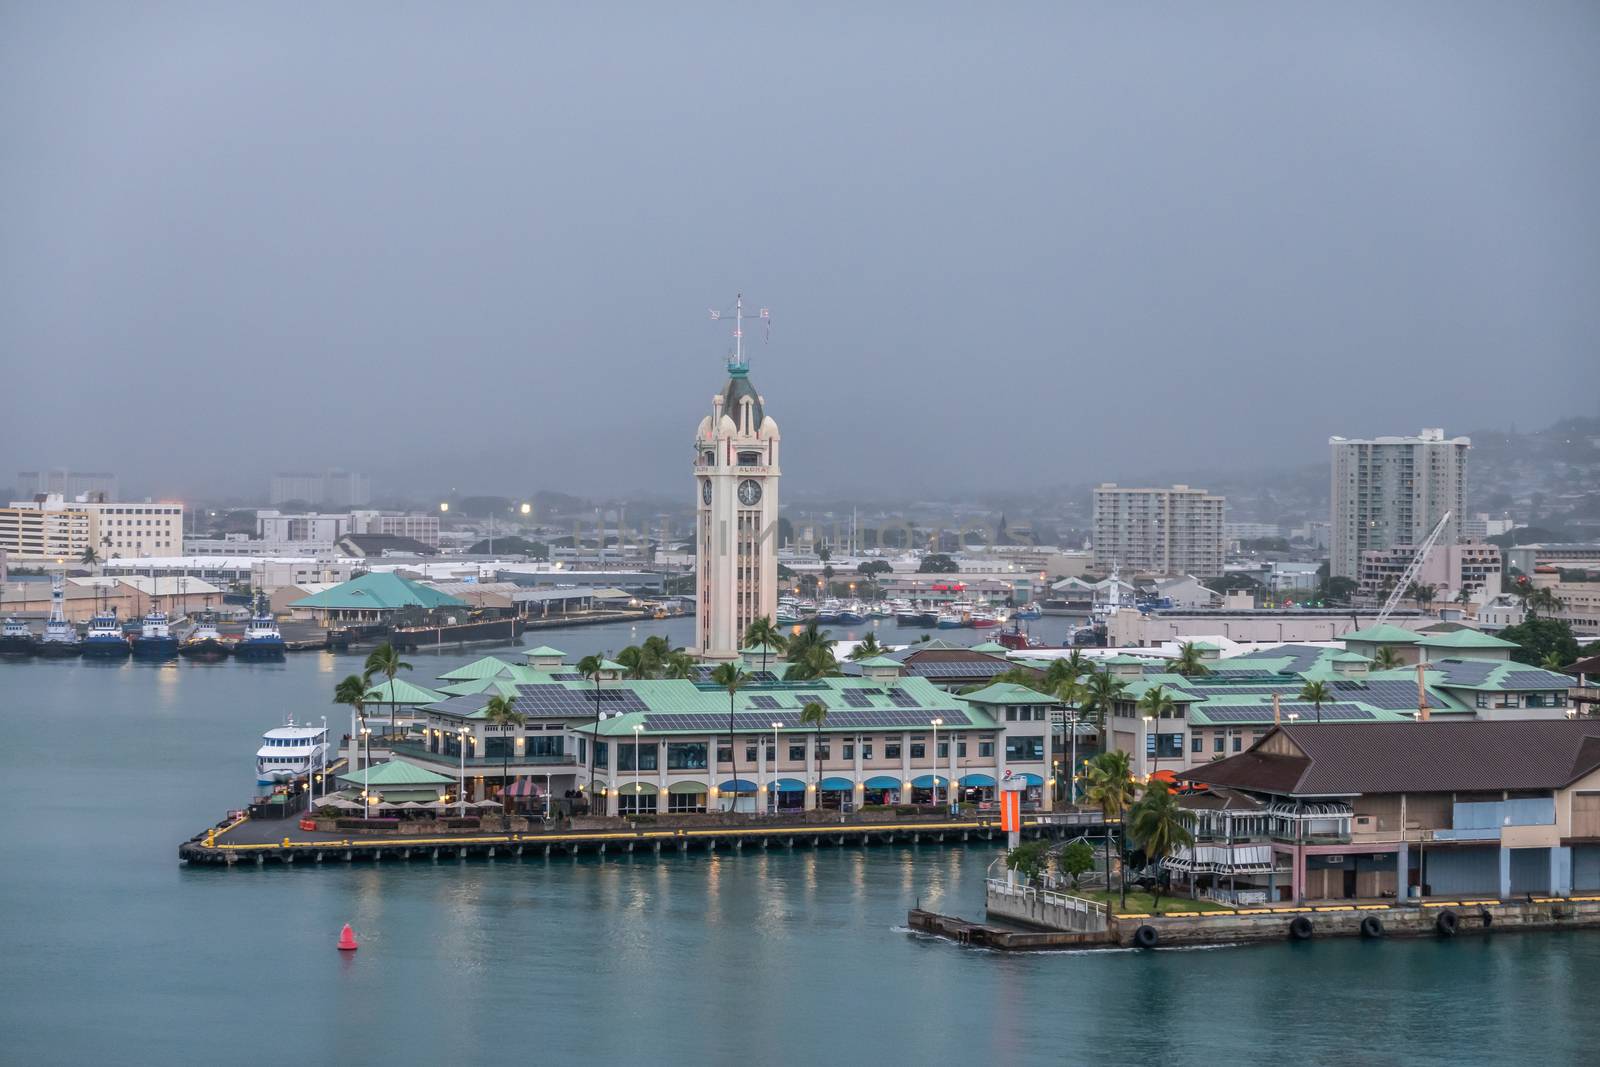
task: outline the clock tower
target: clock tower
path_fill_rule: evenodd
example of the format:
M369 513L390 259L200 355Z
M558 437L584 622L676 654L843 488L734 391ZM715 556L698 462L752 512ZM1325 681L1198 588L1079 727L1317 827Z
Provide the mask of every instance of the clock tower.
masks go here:
M704 659L736 660L746 626L762 616L775 618L777 607L777 536L780 433L776 421L764 412L764 402L749 379L749 367L742 351L742 297L736 311L735 352L727 364L728 379L720 394L713 397L711 414L701 420L695 440L697 626L696 651Z

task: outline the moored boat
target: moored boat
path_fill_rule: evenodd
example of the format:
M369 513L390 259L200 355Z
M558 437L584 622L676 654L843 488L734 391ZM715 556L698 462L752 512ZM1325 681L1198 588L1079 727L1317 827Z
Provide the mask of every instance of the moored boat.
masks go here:
M240 640L234 645L234 654L237 658L260 660L283 658L286 650L286 644L275 620L267 608L264 599L258 598L256 613L250 619Z
M120 658L131 654L131 645L113 610L96 612L91 618L82 645L82 653L86 656L109 658Z
M222 637L213 616L207 614L200 619L197 624L179 646L178 652L186 658L201 660L222 660L230 654L230 646Z
M179 645L177 637L171 633L169 619L165 612L153 610L142 617L139 635L133 639L133 653L136 657L158 659L171 658L177 654Z
M268 730L262 736L262 744L256 755L257 783L262 785L292 780L309 772L326 766L329 749L326 726L295 726L291 717L285 726Z
M35 642L34 651L41 656L54 657L69 657L81 654L82 642L75 628L66 620L64 612L64 580L60 574L52 576L51 610L43 635Z
M0 629L0 656L27 656L33 654L35 643L35 637L26 623L9 615Z

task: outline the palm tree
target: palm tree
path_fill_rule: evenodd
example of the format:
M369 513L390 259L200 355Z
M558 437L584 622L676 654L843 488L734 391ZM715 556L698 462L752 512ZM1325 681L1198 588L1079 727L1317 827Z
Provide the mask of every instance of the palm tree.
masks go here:
M1455 599L1460 606L1464 609L1468 607L1472 602L1473 592L1471 588L1464 584L1462 588L1457 592Z
M1145 718L1154 720L1155 740L1153 765L1158 765L1160 742L1160 720L1162 716L1171 714L1176 710L1176 705L1171 696L1161 685L1157 684L1146 691L1138 700L1138 709Z
M402 660L399 653L390 642L384 642L372 651L365 660L363 676L370 683L370 679L380 674L385 676L389 684L389 696L390 712L389 727L392 732L395 716L395 692L394 681L399 670L411 670L413 665Z
M1420 582L1413 582L1408 588L1407 593L1420 609L1425 610L1432 603L1437 591L1436 586L1430 583Z
M601 697L599 684L603 661L602 657L592 654L582 658L577 665L578 673L594 682L593 690L595 706L594 719L594 730L588 744L589 766L589 804L591 815L594 810L594 776L595 758L599 735L598 731Z
M1072 731L1069 752L1069 760L1075 763L1077 722L1079 705L1086 699L1088 691L1083 681L1076 677L1069 677L1059 683L1054 695L1070 712L1067 723L1068 730ZM1066 774L1062 778L1062 786L1068 790L1069 797L1075 805L1077 797L1074 785L1077 768L1069 763Z
M684 651L676 650L671 652L665 657L663 671L664 677L677 680L692 680L698 677L698 665L694 658Z
M1386 645L1379 648L1374 658L1373 667L1378 670L1388 670L1397 668L1403 665L1402 657L1393 646Z
M796 661L791 656L791 664L784 674L784 681L806 681L826 677L840 676L838 664L829 648L819 645L810 648L803 657Z
M1552 671L1559 671L1563 669L1565 665L1564 658L1559 651L1551 651L1546 653L1539 664L1544 669Z
M1299 695L1300 700L1313 703L1316 714L1316 722L1320 724L1320 708L1325 703L1330 703L1335 699L1322 681L1309 681L1303 687Z
M1086 707L1092 711L1102 731L1106 736L1102 747L1103 751L1109 751L1109 719L1115 703L1123 694L1127 687L1127 682L1113 675L1107 669L1092 673L1088 678L1085 687L1087 700Z
M1110 890L1110 864L1111 824L1121 819L1137 795L1137 787L1132 779L1128 754L1119 750L1111 750L1102 753L1090 762L1086 775L1088 782L1087 796L1091 803L1099 808L1105 821L1105 860L1108 897ZM1125 876L1122 897L1125 906Z
M820 804L820 785L823 767L821 756L821 739L828 712L824 704L811 700L803 706L799 719L801 726L813 726L816 732L815 749L818 755L816 771L817 783L817 793L816 800Z
M1529 616L1533 617L1541 610L1551 615L1565 606L1565 601L1547 586L1535 589L1526 596L1526 605Z
M883 654L885 650L878 642L874 632L868 632L866 636L852 649L847 658L852 661L857 661L872 658Z
M514 702L501 695L490 697L485 709L485 718L488 723L503 730L508 726L520 727L526 723L526 715L514 709ZM502 788L502 798L509 787L509 747L503 747Z
M735 794L730 811L737 809L738 786L737 755L735 731L735 697L738 690L744 685L746 678L744 672L736 662L727 662L719 665L711 672L710 680L720 687L727 689L729 700L729 720L730 758L735 786Z
M638 646L631 645L622 649L617 655L616 660L626 668L625 677L632 679L643 679L649 677L653 671L650 656Z
M1073 649L1068 657L1053 659L1045 670L1042 679L1036 679L1032 684L1042 692L1053 694L1059 690L1063 682L1070 680L1076 680L1093 672L1092 663L1077 649Z
M353 674L348 676L335 686L334 703L349 706L356 715L361 728L365 729L365 720L364 711L369 688L366 678ZM359 745L359 734L353 741Z
M1194 642L1186 642L1181 645L1179 652L1172 665L1173 671L1185 677L1193 677L1209 674L1210 670L1203 661L1203 656L1201 651Z
M788 643L787 637L780 628L774 625L771 617L763 615L749 624L744 632L743 641L747 647L761 647L761 669L764 673L767 669L768 649L775 649L781 652Z
M1165 861L1180 847L1192 846L1194 839L1190 828L1193 822L1192 814L1183 809L1164 782L1157 780L1147 784L1143 797L1131 808L1128 828L1148 859L1162 868L1156 883L1153 912L1159 913L1159 900L1163 883L1170 876L1165 867Z
M91 568L95 567L100 561L100 557L95 547L92 545L86 545L80 557L80 563Z

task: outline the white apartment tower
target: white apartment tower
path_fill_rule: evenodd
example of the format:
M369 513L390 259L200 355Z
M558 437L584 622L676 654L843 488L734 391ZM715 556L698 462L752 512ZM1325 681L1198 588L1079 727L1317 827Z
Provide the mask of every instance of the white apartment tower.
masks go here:
M742 303L735 331L736 352L727 365L728 379L721 393L713 397L711 414L701 420L696 435L697 561L698 631L696 652L704 659L736 659L747 624L763 616L776 617L778 593L777 540L780 433L776 421L764 412L764 401L751 384L742 350Z
M1094 562L1098 569L1157 575L1191 575L1202 579L1222 575L1225 550L1225 498L1181 484L1166 488L1125 488L1106 482L1094 490Z
M1448 545L1458 543L1459 522L1464 516L1464 488L1469 437L1444 438L1443 429L1425 429L1416 437L1381 437L1370 439L1329 438L1332 452L1330 575L1359 579L1364 551L1419 545L1447 511L1453 514L1438 543Z

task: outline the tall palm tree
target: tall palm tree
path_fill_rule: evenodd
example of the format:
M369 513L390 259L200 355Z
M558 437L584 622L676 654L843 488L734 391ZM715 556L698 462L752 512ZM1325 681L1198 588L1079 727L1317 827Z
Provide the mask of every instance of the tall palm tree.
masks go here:
M775 626L770 616L763 615L750 623L746 628L742 639L747 647L761 647L761 671L766 672L769 649L783 650L788 642L787 636L779 627Z
M1309 681L1303 687L1299 694L1299 699L1314 704L1316 716L1315 722L1320 723L1320 708L1325 703L1331 703L1334 698L1323 681Z
M1397 668L1403 665L1402 657L1393 646L1386 645L1379 648L1374 658L1373 667L1377 670L1388 670Z
M1052 659L1042 677L1025 683L1037 688L1042 692L1052 694L1057 692L1065 681L1081 679L1093 671L1092 663L1077 649L1073 649L1068 657Z
M513 701L500 694L490 698L485 709L485 718L488 723L503 730L506 726L523 726L526 722L526 716L515 709ZM502 797L509 786L509 760L510 748L503 746L502 789Z
M1137 796L1137 787L1132 779L1128 754L1119 750L1107 750L1091 761L1087 770L1087 798L1100 809L1105 821L1105 860L1108 897L1110 889L1112 823L1120 820ZM1122 899L1126 903L1125 863ZM1123 843L1125 848L1126 836L1124 832Z
M1087 700L1086 707L1091 710L1104 736L1102 751L1109 751L1109 720L1116 701L1121 698L1128 684L1105 669L1089 675L1085 684Z
M1153 765L1158 767L1160 743L1160 721L1162 717L1174 713L1176 705L1171 696L1161 685L1157 684L1149 689L1139 698L1137 706L1143 717L1154 721L1155 754Z
M1172 667L1173 671L1185 677L1197 677L1211 672L1203 660L1203 656L1201 651L1194 642L1185 642L1180 647L1177 657L1173 660Z
M824 647L831 653L835 643L828 633L820 628L816 618L812 617L806 621L799 632L788 638L788 651L791 662L804 658L814 647Z
M884 650L883 646L878 643L875 633L868 632L864 639L857 644L846 657L852 661L857 661L872 658L883 654Z
M727 690L729 699L729 720L730 758L735 784L735 794L731 810L737 810L738 785L737 752L735 729L735 699L737 691L745 684L746 676L737 662L727 662L719 665L711 672L710 681Z
M643 679L649 677L652 672L650 657L641 647L631 645L622 649L617 655L616 660L626 668L625 677L632 679Z
M366 728L364 714L369 686L367 680L360 676L351 674L336 685L333 700L336 704L342 704L350 707L355 714L362 729ZM360 734L352 739L356 746L360 745Z
M84 565L93 568L100 562L100 557L95 547L91 544L85 546L79 560Z
M1541 659L1540 666L1544 669L1552 671L1561 671L1565 665L1564 658L1560 652L1552 650L1546 653L1545 656Z
M411 670L413 665L401 659L398 652L390 642L384 642L372 651L365 660L363 677L369 681L381 673L389 682L389 698L390 710L389 729L393 730L396 706L394 681L399 670Z
M594 730L588 745L589 765L588 784L590 813L594 813L594 773L596 750L599 738L598 727L600 719L600 709L601 697L599 684L603 661L602 657L592 654L582 658L577 665L578 672L593 682L594 704L595 708L593 720Z
M814 749L817 754L816 778L817 792L816 800L820 805L820 782L822 777L823 763L821 757L821 744L822 732L829 712L824 704L814 701L809 701L803 706L799 719L801 726L812 726L816 732Z
M1165 867L1165 861L1180 847L1192 846L1194 839L1191 829L1194 816L1181 807L1164 782L1157 780L1147 785L1143 796L1131 809L1128 829L1149 860L1162 868L1156 884L1153 910L1159 914L1159 900L1163 884L1170 876Z
M676 650L669 653L664 659L663 672L665 678L679 680L692 680L698 677L698 665L695 659L686 652L680 650Z
M802 681L839 676L841 672L830 649L821 645L812 646L798 661L791 655L791 663L784 675L785 681Z
M653 670L659 670L673 651L666 638L657 635L653 635L646 638L640 646L642 652L652 666Z
M1542 610L1548 614L1553 614L1565 606L1565 601L1550 588L1546 586L1532 590L1525 599L1529 617L1533 617Z
M1071 764L1075 762L1078 709L1087 697L1088 691L1083 681L1076 677L1069 677L1059 683L1054 695L1070 711L1067 726L1072 731L1069 762L1062 784L1069 792L1069 798L1075 804L1077 799L1075 786L1077 767Z

